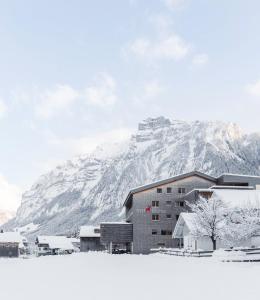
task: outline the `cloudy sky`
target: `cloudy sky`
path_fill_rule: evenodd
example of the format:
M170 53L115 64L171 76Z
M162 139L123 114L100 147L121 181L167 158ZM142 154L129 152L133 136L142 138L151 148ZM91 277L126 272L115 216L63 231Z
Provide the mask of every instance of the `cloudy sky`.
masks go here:
M75 155L91 151L98 143L111 139L123 139L135 129L139 121L147 117L163 115L168 117L189 120L220 120L236 122L247 132L260 131L260 34L260 0L211 0L99 0L95 1L81 0L68 1L60 0L14 0L0 2L0 132L1 136L0 175L0 208L17 208L21 192L29 187L37 177L57 164Z

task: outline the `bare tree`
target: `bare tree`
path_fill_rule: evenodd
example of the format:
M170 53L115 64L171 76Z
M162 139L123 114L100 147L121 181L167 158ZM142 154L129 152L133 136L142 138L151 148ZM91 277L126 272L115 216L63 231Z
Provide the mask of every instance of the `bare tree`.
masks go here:
M227 212L227 208L223 202L218 197L213 195L209 200L201 197L196 203L186 203L196 215L193 226L194 228L191 233L194 236L200 237L203 236L207 236L212 240L213 250L216 250L216 246L217 240L222 238L222 234L223 228L226 223Z

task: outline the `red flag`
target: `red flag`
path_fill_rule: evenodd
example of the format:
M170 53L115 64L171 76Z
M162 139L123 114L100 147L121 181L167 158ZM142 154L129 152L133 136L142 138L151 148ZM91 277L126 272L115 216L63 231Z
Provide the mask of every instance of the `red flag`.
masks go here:
M151 211L151 206L149 206L145 208L145 212L148 213L152 212Z

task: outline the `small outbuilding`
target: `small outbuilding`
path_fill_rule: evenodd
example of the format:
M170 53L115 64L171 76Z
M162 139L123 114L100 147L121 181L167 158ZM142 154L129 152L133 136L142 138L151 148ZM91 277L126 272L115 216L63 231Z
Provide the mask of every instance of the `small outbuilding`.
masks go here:
M211 251L213 248L212 243L209 237L207 236L196 237L192 235L196 221L197 214L193 213L181 213L176 224L173 234L173 238L178 239L180 240L179 244L182 245L185 250L198 251L198 250ZM219 243L217 240L217 244L219 248Z
M213 247L211 239L207 235L198 237L193 235L194 229L196 222L197 215L194 213L181 213L178 220L173 233L173 238L179 239L183 249L193 251L212 251ZM242 242L238 245L234 245L234 247L258 248L260 247L260 246L260 233ZM216 249L230 247L222 241L217 239Z
M0 235L0 257L18 257L21 253L21 255L29 253L28 252L28 242L26 238L19 233L17 232L1 232Z
M133 225L132 223L122 222L108 222L104 223L101 223L100 227L101 231L101 243L105 246L109 253L132 253L133 251Z
M65 236L39 236L36 238L37 252L37 256L48 255L67 254L71 254L77 250L73 244L73 239L69 238Z
M94 226L82 226L80 229L80 250L81 252L96 251L101 251L105 249L104 245L101 244L100 239L100 227Z

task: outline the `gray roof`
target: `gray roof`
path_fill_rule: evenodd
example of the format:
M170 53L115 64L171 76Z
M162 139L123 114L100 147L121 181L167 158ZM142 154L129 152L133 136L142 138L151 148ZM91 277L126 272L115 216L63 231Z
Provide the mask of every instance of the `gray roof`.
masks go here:
M152 188L157 187L162 185L167 184L192 176L198 176L211 181L216 182L217 180L217 178L198 171L193 171L191 172L190 172L174 176L167 179L162 180L154 182L149 184L134 188L135 189L130 190L124 203L124 207L125 206L132 195L136 193L151 189Z

